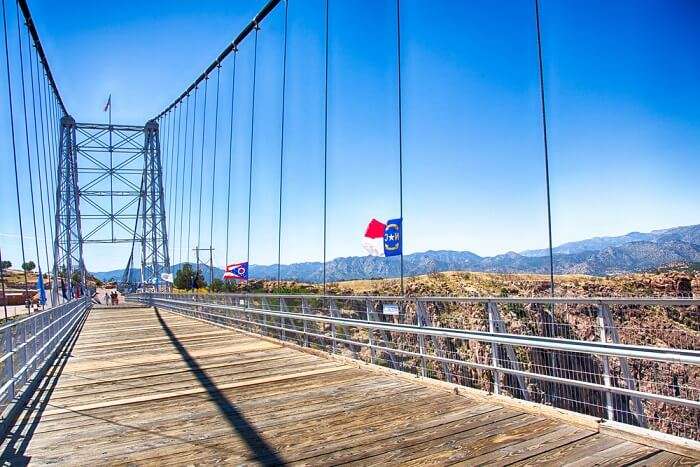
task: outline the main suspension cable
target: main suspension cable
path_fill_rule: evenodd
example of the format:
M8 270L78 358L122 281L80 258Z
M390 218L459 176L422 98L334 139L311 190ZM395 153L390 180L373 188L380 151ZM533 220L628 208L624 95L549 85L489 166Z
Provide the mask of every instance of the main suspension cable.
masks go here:
M7 83L10 125L11 129L12 149L13 156L14 170L16 202L18 211L18 215L22 262L26 263L21 207L20 198L18 169L14 117L13 101L11 80L8 35L5 0L1 0L2 2L3 23L5 46L6 71ZM25 297L29 297L28 277L26 269L22 268L24 271L24 277Z
M226 228L225 262L225 266L229 264L229 246L230 210L231 188L231 169L232 163L233 141L235 106L235 90L236 66L238 51L235 49L233 57L232 83L230 116L229 129L229 149L228 153L227 190Z
M284 156L285 130L285 110L286 88L287 55L288 19L288 14L289 0L285 0L283 43L282 91L281 108L280 148L279 178L278 229L278 246L277 279L277 287L279 290L281 279L281 247L282 225L283 180Z

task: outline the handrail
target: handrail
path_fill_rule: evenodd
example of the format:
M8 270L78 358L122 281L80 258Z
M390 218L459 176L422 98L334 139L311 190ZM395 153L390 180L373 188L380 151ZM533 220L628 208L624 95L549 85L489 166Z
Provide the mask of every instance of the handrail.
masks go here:
M398 301L433 302L458 302L479 303L530 304L579 304L598 305L602 304L613 305L633 305L646 306L650 305L671 306L700 306L700 298L690 297L580 297L554 297L550 296L514 297L484 296L414 296L408 295L404 296L384 295L332 295L310 294L280 294L258 293L216 293L210 295L219 296L247 298L272 298L330 300L371 300L385 302ZM210 293L198 294L179 292L175 295L206 297Z
M597 355L646 359L670 363L679 363L695 365L700 365L700 351L619 344L610 343L581 341L547 337L529 336L513 334L432 327L423 327L410 324L394 324L382 322L371 322L347 318L318 316L289 312L281 312L269 310L263 310L233 305L224 305L195 302L213 309L245 311L274 317L303 320L372 329L409 333L433 337L444 337L493 343L533 347L544 349L586 353ZM153 302L189 305L193 303L188 301L155 298Z
M693 340L699 331L685 328L690 341L689 348L659 346L620 343L617 330L607 308L621 302L614 298L567 298L564 302L543 298L550 303L598 304L598 314L585 312L598 331L595 335L551 337L557 334L535 335L513 333L504 324L489 326L489 331L434 326L417 315L425 313L432 297L329 296L282 294L185 294L143 293L126 296L128 300L155 306L221 326L249 331L295 342L303 346L318 345L330 352L379 363L377 356L387 356L382 363L402 372L412 368L423 376L442 377L451 382L454 369L459 367L486 373L488 385L481 388L500 394L505 390L512 397L530 399L610 420L684 433L680 435L697 439L698 431L686 419L700 410L700 388L692 378L684 383L665 381L658 372L665 368L676 374L682 364L691 376L700 365L700 350ZM435 297L435 302L460 300L466 303L483 303L491 324L492 314L501 320L496 309L499 304L523 303L519 297ZM402 302L400 316L381 318L381 302ZM633 373L629 361L644 365L636 368L654 368L654 374L637 381L638 373ZM640 305L655 305L659 300L644 297L637 299L624 299L623 304ZM671 299L663 303L678 303L682 306L697 305L698 299ZM457 348L470 349L473 343L479 345L482 353L463 353ZM539 303L542 298L524 298L526 303ZM676 411L660 407L679 407L692 412ZM670 345L676 345L679 341L670 340ZM360 303L343 303L343 299ZM360 349L367 349L368 353L361 354Z
M76 299L0 327L0 350L2 354L0 358L0 435L5 433L28 399L63 342L72 335L77 325L92 304L88 296L80 299Z

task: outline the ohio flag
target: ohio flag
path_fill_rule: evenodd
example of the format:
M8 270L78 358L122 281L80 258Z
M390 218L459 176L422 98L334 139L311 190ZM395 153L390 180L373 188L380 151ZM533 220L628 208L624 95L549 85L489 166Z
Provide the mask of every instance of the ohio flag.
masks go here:
M248 262L241 262L227 265L222 279L238 280L248 281Z
M402 254L402 218L390 220L385 224L375 219L371 220L366 229L365 234L361 242L368 254L372 256L397 256Z

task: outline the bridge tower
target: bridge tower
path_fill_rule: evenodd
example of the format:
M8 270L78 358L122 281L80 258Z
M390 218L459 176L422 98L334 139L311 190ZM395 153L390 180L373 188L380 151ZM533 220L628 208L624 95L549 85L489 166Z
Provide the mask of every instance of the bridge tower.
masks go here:
M57 173L54 255L55 261L53 270L52 295L52 303L58 303L59 290L64 291L66 297L73 297L75 293L75 288L79 287L84 290L86 272L83 257L83 242L79 204L77 157L76 126L75 120L69 116L63 116L60 121L60 142Z
M141 282L153 286L159 291L165 283L162 278L162 274L170 272L168 240L165 217L165 209L159 134L159 124L154 120L150 120L144 127L145 138L143 151L144 155L144 168L138 206L132 251L125 273L125 278L129 278L133 260L134 250L139 234L140 238L141 259L140 270Z

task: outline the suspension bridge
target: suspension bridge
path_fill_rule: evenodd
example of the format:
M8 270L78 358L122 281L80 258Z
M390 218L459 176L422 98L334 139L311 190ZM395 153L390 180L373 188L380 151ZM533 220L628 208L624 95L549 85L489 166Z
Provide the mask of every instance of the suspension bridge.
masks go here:
M9 114L3 162L14 179L22 261L37 258L36 285L25 268L21 282L27 312L11 319L3 276L4 316L0 362L0 455L6 464L57 463L76 465L115 464L293 464L696 465L700 460L700 299L689 297L572 297L556 295L552 249L548 154L539 3L534 2L543 133L549 240L549 279L546 297L471 297L411 296L405 293L403 253L400 258L400 295L334 295L328 290L326 232L330 23L334 2L324 2L323 253L321 294L255 293L242 287L238 293L190 292L173 288L174 265L195 257L197 270L208 267L212 280L214 250L223 251L226 264L236 259L231 239L232 146L246 145L248 157L247 217L244 265L250 262L252 197L256 148L256 97L259 90L259 43L273 14L282 19L279 178L267 188L278 201L277 279L280 284L285 130L288 17L293 1L271 0L172 103L140 125L81 122L64 104L26 0L2 0L6 102ZM102 304L84 257L93 244L124 244L130 248L118 286L127 303ZM399 199L399 220L403 217L401 35L401 1L395 1ZM216 211L214 200L223 191L213 183L218 170L227 173L225 212ZM233 131L239 107L250 105L245 140ZM242 102L237 75L250 64L250 100ZM645 337L650 315L667 334L659 342ZM225 245L214 245L214 222L225 224ZM250 63L236 63L244 45L251 54Z

